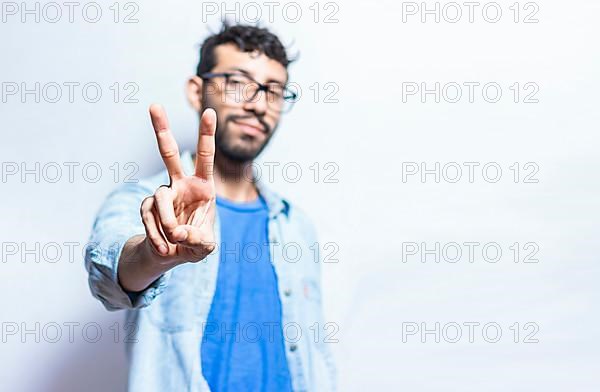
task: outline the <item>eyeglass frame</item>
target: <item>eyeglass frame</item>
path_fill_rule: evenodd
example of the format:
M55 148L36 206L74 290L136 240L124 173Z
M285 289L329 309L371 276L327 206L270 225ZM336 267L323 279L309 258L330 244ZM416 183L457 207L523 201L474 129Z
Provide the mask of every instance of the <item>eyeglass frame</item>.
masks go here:
M198 75L202 80L208 80L212 78L219 77L224 77L226 84L230 77L239 75L245 77L258 86L258 88L254 94L248 100L244 100L245 103L251 102L258 96L259 92L264 91L266 94L270 88L267 84L263 84L257 81L249 75L239 72L205 72L205 73ZM298 94L290 90L287 85L283 85L284 96L283 97L283 101L289 103L289 109L277 111L280 113L286 113L290 112L294 105L298 97ZM285 97L286 90L291 96L291 101L287 100L289 99Z

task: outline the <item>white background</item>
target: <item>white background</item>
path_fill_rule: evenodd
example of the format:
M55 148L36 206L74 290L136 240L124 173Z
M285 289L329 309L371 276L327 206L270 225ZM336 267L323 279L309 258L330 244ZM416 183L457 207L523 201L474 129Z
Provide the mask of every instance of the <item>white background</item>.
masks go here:
M519 23L513 23L512 1L498 1L503 13L499 23L487 23L480 13L485 2L475 9L474 24L468 21L467 7L459 23L435 22L432 14L421 24L419 13L403 22L401 1L337 2L335 7L320 2L319 19L316 23L313 2L298 2L303 14L297 22L278 5L269 24L268 8L260 1L264 21L300 58L290 69L292 79L303 88L303 98L285 119L261 161L299 164L303 171L300 181L292 184L277 170L272 187L302 206L315 221L322 241L339 244L338 263L323 265L323 285L327 319L340 325L333 348L338 363L340 390L484 391L596 391L600 386L598 226L599 210L598 154L600 63L598 47L600 3L593 1L537 1L539 23L521 23L534 8L522 9ZM64 170L58 183L15 175L1 181L0 240L4 246L0 266L0 320L5 328L16 323L20 332L2 337L0 353L1 391L124 391L125 365L122 343L115 343L111 324L121 321L122 313L108 313L89 293L82 257L64 255L54 263L44 259L41 248L50 243L87 242L94 216L105 196L116 186L110 166L136 163L138 179L162 169L146 109L151 102L164 103L179 141L188 148L196 143L196 115L185 102L183 86L196 67L198 45L218 24L220 14L207 16L202 2L180 1L138 3L137 24L114 23L110 2L99 2L104 14L98 23L88 23L81 17L82 2L69 24L66 6L58 23L8 15L0 25L1 83L33 83L96 82L102 87L102 99L88 104L77 87L71 104L65 94L57 104L17 94L0 103L0 161L31 167L57 162ZM415 95L402 102L402 85L406 83L498 83L504 91L499 103L487 103L478 88L472 104L465 95L458 104ZM403 256L403 242L426 243L429 248L454 242L498 243L504 254L496 264L484 261L480 245L471 264L464 255L457 263ZM416 175L402 182L403 162L426 163L428 169L451 162L479 162L472 184L465 171L457 183ZM445 326L461 324L463 337L451 344L457 330L446 329L437 343L434 334L402 335L403 325ZM136 83L138 103L114 103L111 84ZM538 263L514 263L511 244L536 243ZM514 103L512 84L536 83L538 103ZM53 322L63 325L63 337L55 344L22 328L34 329L37 321L41 329ZM322 170L327 161L337 164L336 183L315 182L310 168L316 161ZM524 183L523 176L515 184L510 165L535 163L537 183ZM84 341L80 327L94 321L102 327L103 336L97 344ZM481 166L494 161L504 170L498 183L487 182L481 175ZM104 170L96 184L82 178L81 167L92 161ZM337 84L336 103L323 102L327 82ZM497 322L503 334L494 344L495 331L482 335L482 325ZM528 321L537 326L536 343L524 343ZM68 182L66 162L78 162L73 183ZM238 18L245 22L255 11L240 4ZM63 323L79 323L71 343ZM464 323L480 323L471 343ZM21 262L25 247L33 249L38 242L40 250ZM309 87L318 82L322 88L318 103ZM16 256L5 251L9 242L20 246ZM334 10L337 23L322 22ZM121 19L132 10L121 3ZM519 323L519 340L515 344L514 323Z

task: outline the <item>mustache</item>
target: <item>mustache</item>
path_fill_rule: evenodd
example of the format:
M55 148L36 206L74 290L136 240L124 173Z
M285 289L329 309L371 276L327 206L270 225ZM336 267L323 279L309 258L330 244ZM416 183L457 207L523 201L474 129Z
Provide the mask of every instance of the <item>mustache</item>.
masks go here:
M263 128L266 134L270 134L272 130L270 126L260 117L255 115L228 115L225 120L225 123L232 121L235 121L249 119L256 119Z

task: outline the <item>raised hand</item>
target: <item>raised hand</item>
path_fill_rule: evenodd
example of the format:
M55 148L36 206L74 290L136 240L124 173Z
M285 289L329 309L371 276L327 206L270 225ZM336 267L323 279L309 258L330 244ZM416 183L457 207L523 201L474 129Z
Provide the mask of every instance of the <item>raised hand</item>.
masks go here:
M215 148L216 112L212 109L207 109L203 112L200 123L195 168L195 174L188 176L184 174L176 141L170 129L165 111L160 105L153 104L149 110L160 153L170 177L170 186L160 186L153 195L143 200L140 211L146 234L146 238L152 249L157 255L170 261L182 262L187 261L198 261L203 259L215 249L214 223L216 208L215 202L216 196L213 174Z

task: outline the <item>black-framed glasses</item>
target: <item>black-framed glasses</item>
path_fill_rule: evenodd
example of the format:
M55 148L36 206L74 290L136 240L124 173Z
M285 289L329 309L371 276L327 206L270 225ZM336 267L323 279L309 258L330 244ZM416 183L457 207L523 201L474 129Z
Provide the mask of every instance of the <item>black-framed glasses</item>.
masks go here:
M232 100L237 103L242 102L253 102L258 96L259 92L263 91L265 94L268 108L279 113L285 113L289 112L298 98L298 94L285 85L276 82L264 84L260 83L248 75L241 73L237 73L221 72L217 73L207 72L198 76L204 80L221 77L225 78L225 88L221 90L225 93L223 98L228 101Z

